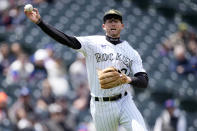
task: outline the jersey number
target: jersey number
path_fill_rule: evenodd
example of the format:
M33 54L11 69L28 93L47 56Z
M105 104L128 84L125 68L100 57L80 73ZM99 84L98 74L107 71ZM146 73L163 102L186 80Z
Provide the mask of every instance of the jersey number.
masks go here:
M130 71L129 73L128 70L126 68L122 68L121 71L123 73L127 75L128 77L130 75Z

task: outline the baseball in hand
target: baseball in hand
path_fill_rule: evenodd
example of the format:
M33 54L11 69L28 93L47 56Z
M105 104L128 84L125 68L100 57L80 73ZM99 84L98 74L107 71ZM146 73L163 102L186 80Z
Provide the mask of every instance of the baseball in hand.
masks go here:
M31 4L27 4L26 6L25 4L24 10L30 12L33 10L33 6Z

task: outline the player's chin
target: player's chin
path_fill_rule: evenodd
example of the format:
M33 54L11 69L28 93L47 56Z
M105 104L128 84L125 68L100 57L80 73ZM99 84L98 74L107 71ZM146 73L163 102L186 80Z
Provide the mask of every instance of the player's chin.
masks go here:
M110 32L110 36L114 38L118 36L118 33L116 32Z
M112 38L118 38L119 36L119 34L112 34L112 36L111 34Z

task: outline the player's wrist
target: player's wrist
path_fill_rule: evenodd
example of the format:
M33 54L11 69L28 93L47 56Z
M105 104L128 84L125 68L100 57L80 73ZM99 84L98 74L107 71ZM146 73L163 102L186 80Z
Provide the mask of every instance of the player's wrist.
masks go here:
M37 25L41 23L42 19L40 17L35 23L36 25L37 23Z
M130 84L132 83L132 78L128 76L127 77L127 83Z

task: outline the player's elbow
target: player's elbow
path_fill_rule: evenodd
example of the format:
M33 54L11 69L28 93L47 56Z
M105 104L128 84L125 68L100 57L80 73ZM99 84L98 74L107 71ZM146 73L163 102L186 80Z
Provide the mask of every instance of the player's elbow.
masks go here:
M147 88L148 86L148 81L149 81L147 73L141 72L139 73L138 73L133 76L135 76L134 80L135 78L133 85L138 88Z
M147 88L148 86L148 81L144 82L140 87L141 88Z
M141 82L135 85L136 88L144 88L144 89L148 87L148 81L145 81Z
M144 82L143 80L141 88L147 88L148 86L148 82L149 80L147 75L145 76L144 77Z

